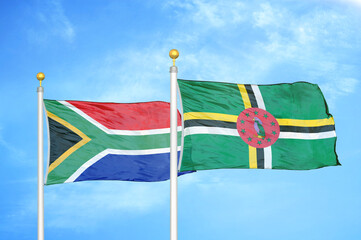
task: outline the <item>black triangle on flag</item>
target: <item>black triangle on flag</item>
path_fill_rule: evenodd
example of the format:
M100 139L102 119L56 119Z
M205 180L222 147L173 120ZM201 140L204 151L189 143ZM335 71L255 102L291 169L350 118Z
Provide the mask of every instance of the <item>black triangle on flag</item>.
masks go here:
M49 166L55 161L65 152L76 144L82 140L82 138L77 134L65 126L49 117L48 118L50 137L50 153Z

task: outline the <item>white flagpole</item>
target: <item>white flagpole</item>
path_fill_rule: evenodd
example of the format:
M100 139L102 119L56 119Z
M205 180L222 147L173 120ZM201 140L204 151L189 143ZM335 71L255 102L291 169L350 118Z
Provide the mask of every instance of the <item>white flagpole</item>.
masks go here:
M44 240L44 185L43 181L44 177L43 166L44 161L43 146L43 96L44 90L41 84L45 77L44 73L39 72L36 77L40 81L40 85L37 89L38 97L38 240Z
M173 66L170 67L171 96L170 97L170 143L170 240L178 240L177 221L178 220L177 213L177 177L178 173L177 154L177 75L178 69L175 65L175 59L179 56L179 52L175 49L173 49L169 52L169 56L173 59Z

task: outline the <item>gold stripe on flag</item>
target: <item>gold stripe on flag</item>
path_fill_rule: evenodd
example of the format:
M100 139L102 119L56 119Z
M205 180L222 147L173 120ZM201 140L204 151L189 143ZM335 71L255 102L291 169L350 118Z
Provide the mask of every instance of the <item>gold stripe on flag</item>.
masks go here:
M245 108L245 109L250 108L252 107L247 91L244 84L237 84L240 91ZM257 149L249 145L249 168L253 168L257 169Z
M249 145L249 168L252 168L257 169L257 148L253 147Z
M329 118L323 119L307 120L291 119L277 119L278 122L280 126L288 126L307 127L314 127L330 125L334 125L335 123L333 117Z
M234 115L224 114L217 113L201 112L187 112L189 113L184 113L184 121L189 120L197 119L212 120L222 121L231 122L237 122L237 120L238 116Z
M306 127L316 127L321 126L334 125L335 124L334 119L332 116L331 118L319 119L310 120L290 119L276 119L278 122L280 126L285 126ZM184 113L184 120L202 119L207 120L227 121L228 122L237 122L238 115L222 114L218 113L200 112L187 112L189 113Z
M244 103L245 109L253 107L251 105L251 104L247 91L244 84L237 84L239 89Z

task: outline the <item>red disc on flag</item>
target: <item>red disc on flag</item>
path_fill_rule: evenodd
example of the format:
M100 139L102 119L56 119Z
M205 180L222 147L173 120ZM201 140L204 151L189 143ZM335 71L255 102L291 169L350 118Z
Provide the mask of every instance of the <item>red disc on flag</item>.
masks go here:
M237 129L239 134L243 140L245 142L249 145L256 148L264 148L270 146L276 142L279 136L280 132L280 128L278 123L274 116L268 112L262 109L258 108L248 108L240 113L237 119Z

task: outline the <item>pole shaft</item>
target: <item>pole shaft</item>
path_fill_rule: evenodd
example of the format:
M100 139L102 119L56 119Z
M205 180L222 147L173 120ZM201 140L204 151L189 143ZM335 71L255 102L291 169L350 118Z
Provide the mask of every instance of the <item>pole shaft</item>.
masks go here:
M38 98L38 240L44 240L44 185L43 181L44 177L43 166L44 161L43 148L43 91L44 93L43 86L42 88L41 86L37 88Z
M177 210L177 184L178 166L177 161L178 163L177 154L177 74L178 70L176 66L172 66L170 69L171 92L170 123L170 132L171 130L170 139L170 240L177 240L178 236L177 221L178 223Z

